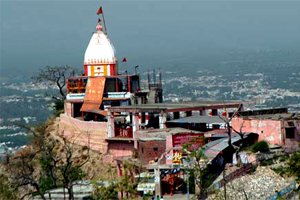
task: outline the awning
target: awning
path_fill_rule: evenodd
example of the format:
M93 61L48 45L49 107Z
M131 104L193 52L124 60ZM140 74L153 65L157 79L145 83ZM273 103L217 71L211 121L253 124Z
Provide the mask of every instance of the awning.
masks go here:
M86 87L84 101L80 111L83 112L88 112L92 111L95 112L95 110L99 110L100 105L101 107L102 102L106 78L104 77L89 77L88 80Z

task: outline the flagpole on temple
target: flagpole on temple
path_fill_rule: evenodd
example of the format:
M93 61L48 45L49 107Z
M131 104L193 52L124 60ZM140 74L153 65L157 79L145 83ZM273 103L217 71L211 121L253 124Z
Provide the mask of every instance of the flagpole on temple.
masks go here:
M106 26L105 19L102 7L101 5L97 12L97 15L100 15L101 14L103 19L103 23L106 36L107 35L107 31Z
M102 11L103 21L103 22L105 30L106 35L107 35L107 31L106 27L105 18L103 13Z

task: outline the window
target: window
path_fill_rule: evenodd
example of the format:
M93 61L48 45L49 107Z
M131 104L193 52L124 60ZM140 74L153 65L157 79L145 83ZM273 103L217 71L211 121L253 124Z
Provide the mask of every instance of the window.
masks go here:
M136 92L140 89L139 86L139 76L132 76L131 79L131 92Z
M212 116L217 116L218 114L218 110L216 109L212 109Z
M288 122L288 126L294 126L294 122L293 121L289 121L291 122Z
M293 127L289 128L285 128L286 136L286 138L293 139L295 138L295 128Z
M127 76L125 77L121 77L119 78L120 84L120 86L119 91L123 92L127 92L128 90L128 77Z
M159 148L155 147L154 146L153 151L158 151L158 149Z
M218 124L213 124L212 127L215 131L215 129L220 129L220 125Z
M106 79L105 88L105 92L116 92L116 79L114 78L108 78Z

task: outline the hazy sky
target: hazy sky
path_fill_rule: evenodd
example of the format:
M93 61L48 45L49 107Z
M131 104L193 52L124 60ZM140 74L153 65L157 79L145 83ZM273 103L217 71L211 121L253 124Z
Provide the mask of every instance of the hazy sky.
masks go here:
M96 12L99 6L103 6L107 26L110 37L116 49L119 59L126 56L128 60L128 65L151 65L156 66L169 60L184 60L218 51L225 51L229 49L275 49L300 48L300 1L213 1L123 1L74 1L68 0L58 1L6 1L0 0L0 16L1 26L0 30L1 76L10 75L10 69L18 69L22 72L27 72L48 65L63 65L82 66L84 53L92 33L95 29L97 18Z

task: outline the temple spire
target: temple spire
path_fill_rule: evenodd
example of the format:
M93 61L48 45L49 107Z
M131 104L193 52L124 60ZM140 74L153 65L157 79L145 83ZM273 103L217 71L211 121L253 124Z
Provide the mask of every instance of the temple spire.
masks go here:
M97 32L98 32L102 31L103 27L102 27L100 18L99 17L98 22L96 26L96 28Z

